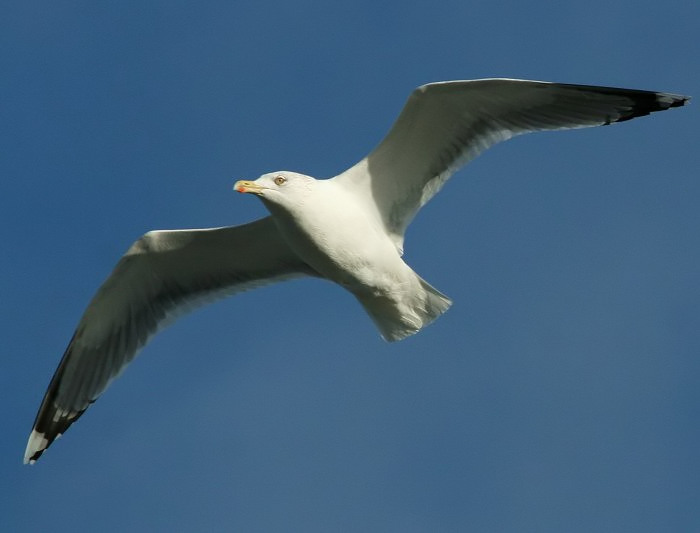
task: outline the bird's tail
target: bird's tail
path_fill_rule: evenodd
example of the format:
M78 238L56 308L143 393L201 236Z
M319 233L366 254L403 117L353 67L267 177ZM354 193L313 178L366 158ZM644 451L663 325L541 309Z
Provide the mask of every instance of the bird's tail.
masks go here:
M400 340L417 332L432 322L447 310L452 304L451 300L416 274L415 276L416 286L410 292L399 295L356 294L357 298L373 321L384 339L390 342Z

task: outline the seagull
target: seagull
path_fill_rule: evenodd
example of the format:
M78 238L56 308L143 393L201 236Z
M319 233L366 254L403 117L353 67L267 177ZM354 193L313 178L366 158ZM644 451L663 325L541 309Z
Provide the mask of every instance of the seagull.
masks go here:
M25 450L24 463L34 463L59 435L63 434L123 371L153 334L182 314L212 300L271 283L306 276L331 280L354 294L385 340L398 341L421 330L450 308L451 300L416 274L402 259L404 234L417 211L433 197L456 170L494 144L528 132L609 125L688 103L688 96L648 91L511 79L484 79L429 83L414 90L388 134L369 155L334 178L321 180L295 172L281 171L264 174L255 181L237 181L234 190L258 196L270 213L267 217L239 226L217 228L150 231L133 243L89 303L52 378L39 409Z

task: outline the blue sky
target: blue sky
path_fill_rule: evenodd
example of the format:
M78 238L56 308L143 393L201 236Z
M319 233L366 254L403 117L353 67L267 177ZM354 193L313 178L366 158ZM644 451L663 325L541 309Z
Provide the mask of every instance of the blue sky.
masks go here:
M255 2L23 2L5 6L0 27L0 97L2 273L0 388L6 407L0 449L0 528L4 531L515 531L687 531L700 527L699 425L700 195L697 104L607 128L531 135L494 147L462 170L418 216L406 237L406 261L456 303L450 311L422 333L399 343L384 343L353 297L327 282L302 280L247 293L200 310L161 333L85 416L30 469L20 461L40 399L88 300L130 243L146 230L240 224L266 214L258 200L232 192L233 181L283 168L329 178L363 157L385 134L413 87L430 81L501 76L660 90L700 96L698 2L672 0L643 10L638 2L585 2Z

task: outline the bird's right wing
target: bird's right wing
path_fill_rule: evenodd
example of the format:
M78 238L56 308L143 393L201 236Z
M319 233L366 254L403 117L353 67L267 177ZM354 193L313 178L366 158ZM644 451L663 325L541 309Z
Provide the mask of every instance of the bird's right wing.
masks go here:
M510 79L484 79L432 83L420 87L413 92L390 131L375 150L357 164L335 178L375 204L388 232L393 236L398 248L402 247L404 231L417 211L436 193L455 170L494 144L528 132L588 127L615 123L685 104L690 98L680 95L628 89Z
M88 306L52 379L40 407L25 453L25 463L35 461L48 446L70 426L122 371L157 330L173 319L196 306L218 298L268 283L305 275L318 275L292 251L279 233L272 219L268 217L242 226L193 230L153 231L146 234L133 244L98 291Z

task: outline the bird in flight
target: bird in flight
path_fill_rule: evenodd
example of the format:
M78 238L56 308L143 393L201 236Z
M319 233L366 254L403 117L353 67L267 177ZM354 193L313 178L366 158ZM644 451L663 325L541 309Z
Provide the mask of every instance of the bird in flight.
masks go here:
M452 301L416 274L402 259L405 230L419 209L433 197L456 170L494 144L528 132L609 125L686 104L690 97L649 91L509 79L434 82L415 89L388 134L369 155L334 178L322 180L290 171L271 172L253 181L237 181L235 190L258 196L271 215L240 226L205 229L150 231L134 242L89 303L54 374L39 409L25 450L24 463L33 463L98 398L156 332L179 315L211 300L267 284L303 276L323 278L341 285L356 297L386 341L396 341L419 331L447 310Z

